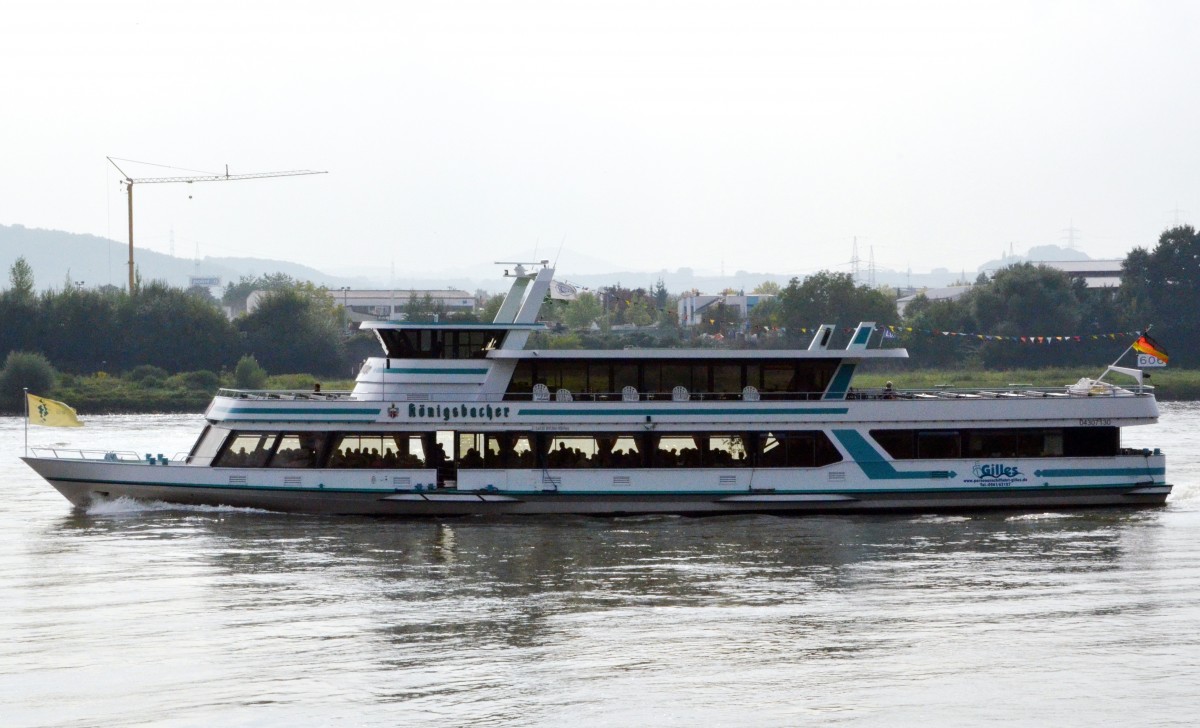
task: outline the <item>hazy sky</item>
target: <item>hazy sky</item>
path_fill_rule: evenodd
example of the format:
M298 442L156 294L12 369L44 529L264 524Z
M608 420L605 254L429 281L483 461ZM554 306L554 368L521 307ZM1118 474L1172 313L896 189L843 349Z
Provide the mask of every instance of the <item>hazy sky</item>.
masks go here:
M433 272L539 250L541 258L585 253L630 270L692 268L806 273L825 267L844 271L857 235L861 257L895 269L972 268L1003 250L1064 241L1073 223L1081 249L1094 257L1121 257L1134 245L1151 245L1169 223L1197 220L1200 203L1200 2L694 2L166 2L40 2L5 3L0 22L0 222L126 238L125 197L106 155L203 171L329 170L329 175L275 180L135 186L137 244L168 253L173 230L177 255L245 255L291 259L333 272L368 266ZM187 173L122 164L135 177Z

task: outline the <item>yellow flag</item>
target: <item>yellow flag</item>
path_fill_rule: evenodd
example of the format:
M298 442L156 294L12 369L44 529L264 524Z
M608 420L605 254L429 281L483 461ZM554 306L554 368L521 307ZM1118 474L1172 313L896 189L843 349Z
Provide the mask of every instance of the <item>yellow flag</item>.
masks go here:
M54 427L80 427L84 425L78 420L76 411L64 403L30 394L27 393L28 405L28 417L30 424Z

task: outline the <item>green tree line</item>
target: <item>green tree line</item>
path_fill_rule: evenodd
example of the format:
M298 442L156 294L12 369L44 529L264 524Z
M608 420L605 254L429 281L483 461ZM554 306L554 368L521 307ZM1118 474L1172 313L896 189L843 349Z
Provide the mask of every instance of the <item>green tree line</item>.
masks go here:
M251 356L270 374L305 372L323 376L351 377L358 361L378 349L370 336L345 337L343 313L325 290L308 283L281 280L279 275L268 277L268 290L252 313L243 313L230 320L204 289L185 290L154 281L140 286L134 295L114 287L84 289L67 281L62 288L36 292L30 268L21 258L10 268L10 286L0 294L0 357L16 351L42 354L58 370L71 373L126 372L146 364L171 373L200 370L216 372L233 369L241 357Z
M660 283L648 290L617 285L581 295L577 301L547 301L542 314L552 331L537 335L531 345L565 348L616 348L627 346L805 347L818 324L831 323L840 327L831 346L845 346L846 330L863 320L897 328L899 338L882 345L907 347L917 366L1003 369L1097 364L1116 357L1130 340L1090 337L1111 332L1139 330L1153 323L1153 336L1171 353L1171 367L1194 367L1200 356L1200 235L1189 225L1163 231L1154 247L1134 249L1125 260L1119 288L1093 289L1059 271L1031 264L1013 266L978 280L960 299L938 302L918 296L900 317L894 290L858 285L849 274L824 271L781 287L763 285L756 293L775 294L755 307L748 322L717 305L701 327L681 328L676 312L678 299ZM0 295L0 358L16 351L41 355L59 371L73 374L124 373L146 365L171 375L189 371L232 372L243 357L252 357L266 374L305 373L321 377L352 377L362 359L379 351L373 336L346 336L344 313L326 290L279 274L241 281L226 288L225 303L243 311L230 320L204 288L186 290L155 282L140 286L134 295L115 288L84 289L67 280L61 288L38 293L29 266L19 258L9 270L9 285ZM1079 342L1038 345L931 334L944 331L1013 336L1080 336ZM431 301L413 298L405 311L414 320L449 320ZM251 313L244 312L246 297L251 290L266 290ZM500 301L494 296L477 316L490 321Z

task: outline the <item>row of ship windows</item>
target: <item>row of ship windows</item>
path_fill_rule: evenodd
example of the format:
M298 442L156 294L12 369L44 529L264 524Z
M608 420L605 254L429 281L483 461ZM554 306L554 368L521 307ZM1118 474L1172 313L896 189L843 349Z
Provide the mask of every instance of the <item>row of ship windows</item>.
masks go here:
M831 381L837 366L836 361L757 361L753 362L656 360L635 361L583 360L522 360L517 365L506 393L507 399L528 399L535 384L542 384L552 391L563 389L575 395L612 395L630 387L648 395L642 399L670 399L675 387L683 387L690 393L702 395L707 399L740 398L744 389L749 386L759 390L763 399L819 399Z
M1120 435L1118 427L1074 427L1070 428L954 429L929 430L925 429L871 430L871 437L894 459L932 459L1042 457L1093 457L1118 455L1120 448Z
M202 436L192 454L193 460L210 458L215 467L288 468L414 468L452 466L462 469L481 468L635 468L750 467L817 467L841 461L841 455L822 431L798 431L732 434L724 433L536 433L494 433L460 432L410 433L233 432L212 426Z
M417 468L451 466L462 468L602 468L819 467L840 461L843 457L823 431L791 431L744 433L528 433L514 432L492 433L440 431L420 433L286 432L247 432L209 426L194 448L192 458L209 459L218 467L313 468ZM1073 428L973 429L948 430L910 429L871 430L870 435L894 460L1017 457L1089 457L1117 455L1121 446L1118 427L1081 427Z

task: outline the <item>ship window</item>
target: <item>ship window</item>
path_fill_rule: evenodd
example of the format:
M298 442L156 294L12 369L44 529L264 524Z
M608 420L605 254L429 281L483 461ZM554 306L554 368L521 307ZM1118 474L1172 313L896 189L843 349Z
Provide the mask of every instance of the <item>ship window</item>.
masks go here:
M762 364L762 385L759 390L763 395L791 392L796 368L790 363L769 362Z
M758 462L759 467L819 467L838 462L843 458L823 431L801 431L799 432L772 432L763 434L761 452Z
M212 464L217 467L261 467L265 465L276 437L276 433L254 433L241 432L232 434L225 447Z
M588 391L598 394L605 394L617 391L613 386L611 378L611 368L609 362L605 361L598 362L589 362L587 366L588 370Z
M602 466L618 468L633 468L642 467L643 463L642 451L639 445L639 438L631 435L598 435L597 438L599 454Z
M735 467L750 466L745 437L738 435L712 435L707 438L707 445L704 458L704 464L708 467Z
M536 456L530 435L521 435L512 433L487 434L484 456L484 466L491 468L508 468L531 469L536 468Z
M712 391L723 399L740 399L742 387L742 376L740 364L713 364L712 369Z
M703 463L701 451L698 440L701 438L691 435L665 435L652 437L651 459L653 467L680 468L701 467Z
M214 456L230 432L227 428L212 426L206 426L189 454L187 462L205 465L210 464Z
M1052 457L1060 457L1064 455L1064 436L1062 430L1047 430L1043 435L1043 447L1042 452L1045 456Z
M485 448L484 440L485 436L481 433L470 433L458 432L456 439L456 448L455 452L458 466L464 468L484 468L484 459L483 455Z
M1013 430L973 430L966 433L966 457L975 458L1014 457L1018 455L1018 433Z
M816 362L800 362L797 368L797 378L796 391L806 393L800 398L815 399L820 399L832 379L837 366L837 362L831 361L818 361Z
M529 360L521 360L517 364L506 391L506 399L518 399L527 398L532 391L533 379L534 375L533 368L533 362Z
M613 392L621 392L625 386L631 386L636 389L640 388L640 384L638 380L638 365L634 363L614 363L612 368L613 372L612 389Z
M329 457L327 467L334 468L418 468L425 466L425 451L420 434L345 433L336 436Z
M1119 429L1114 427L1068 428L976 429L957 431L873 430L870 436L894 459L938 459L962 457L974 458L1013 457L1113 456L1119 451Z
M675 386L683 386L692 391L696 391L692 383L692 372L690 366L683 364L663 363L659 370L659 380L656 391L663 393L670 393ZM647 383L647 389L651 385Z
M1079 427L1065 429L1064 446L1065 455L1069 457L1082 457L1115 456L1119 451L1119 429L1115 427Z
M957 458L961 457L961 450L960 433L956 431L919 431L917 435L917 459L936 459Z
M276 468L307 468L315 466L322 438L319 433L293 433L283 434L269 463L269 467Z
M566 435L548 437L548 450L546 454L546 467L551 468L594 468L600 466L598 455L599 449L596 438L586 436Z
M493 332L474 330L444 330L430 329L412 330L382 329L375 331L387 355L393 358L426 359L432 358L461 359L486 357L487 352L498 347L499 336Z
M871 430L870 435L893 459L911 459L915 457L914 431L910 430Z

